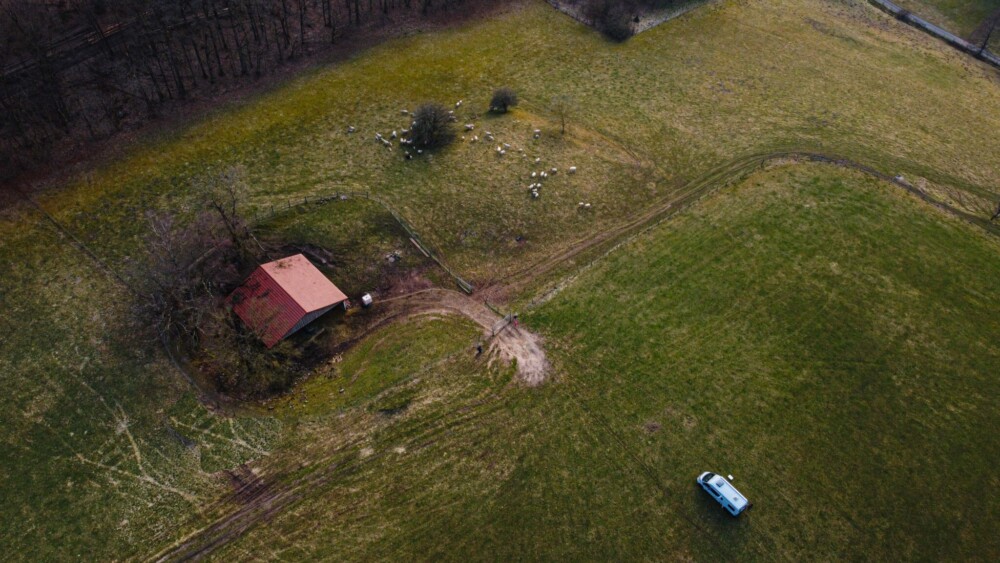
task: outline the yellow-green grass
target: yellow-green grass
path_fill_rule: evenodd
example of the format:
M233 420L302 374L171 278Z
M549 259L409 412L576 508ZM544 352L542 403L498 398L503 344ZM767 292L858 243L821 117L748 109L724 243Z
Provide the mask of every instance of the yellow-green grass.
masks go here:
M996 426L1000 324L990 305L1000 293L1000 243L881 182L823 165L805 165L765 170L636 239L588 271L548 303L524 317L526 326L542 331L559 377L534 391L505 384L510 372L488 370L457 342L451 355L435 344L424 355L402 342L465 329L457 321L436 320L377 335L377 344L352 351L344 366L396 363L378 349L405 349L392 374L408 374L407 383L343 411L328 382L307 382L296 409L303 413L281 449L257 466L298 495L294 503L220 549L218 558L270 557L288 559L698 559L991 559L1000 548L990 526L998 505L981 496L982 488L997 485L990 468L1000 451L987 430ZM735 520L693 483L705 469L731 474L756 507ZM405 395L408 407L392 416L380 412L381 398Z
M225 418L208 411L192 396L184 380L151 342L133 336L121 320L128 315L129 295L112 284L87 258L68 246L48 224L31 214L21 216L17 234L0 242L5 270L0 278L0 367L5 387L0 435L7 453L0 467L0 488L3 494L0 541L9 558L61 559L135 555L171 532L170 521L181 519L219 495L222 483L213 473L261 456L281 430L280 421L264 418Z
M409 241L406 232L386 209L376 202L362 198L353 198L345 201L337 200L317 205L313 204L303 205L281 213L267 220L258 230L258 236L268 243L278 246L287 245L290 250L297 247L329 261L319 267L351 298L357 299L362 293L390 287L394 276L401 276L413 269L425 268L432 264ZM390 261L389 255L399 256Z
M482 283L622 222L710 169L742 155L794 147L837 152L893 173L994 197L1000 172L995 73L864 5L808 0L715 3L616 46L537 1L489 21L391 42L335 66L316 70L245 103L218 110L200 122L138 143L121 160L75 177L45 193L40 202L117 269L139 253L144 214L149 208L192 210L191 178L235 164L246 166L258 209L334 189L372 190L389 200L463 273ZM313 419L298 420L296 412L229 418L205 410L153 343L138 340L128 322L128 294L28 208L5 211L0 226L0 366L9 390L0 401L3 440L12 453L0 466L4 552L44 557L126 557L147 554L208 521L231 486L217 471L249 461L280 483L373 448L372 460L305 495L298 513L284 514L273 529L260 529L232 551L262 556L304 535L303 552L357 556L483 553L577 556L719 554L648 486L649 469L608 454L617 444L592 417L620 415L583 395L581 404L565 393L575 379L591 381L594 373L573 370L576 342L561 332L561 308L542 316L564 382L532 393L508 384L512 373L444 350L438 386L417 390L402 413L386 417L367 390L323 416L316 411L331 389L309 401ZM524 102L509 116L480 118L476 132L489 129L563 170L579 165L577 176L556 175L535 203L527 195L529 165L510 157L500 161L485 147L462 144L409 163L373 142L373 133L405 126L398 111L426 99L464 100L461 121L484 109L493 86L514 86ZM559 93L577 99L566 138L559 137L548 101ZM814 537L832 543L833 533L814 521L800 539L773 540L793 556ZM326 236L321 221L288 231L280 218L270 228L303 241ZM471 328L461 323L445 336L428 327L428 338L468 349ZM930 224L963 234L947 241L957 248L980 244L976 236L933 215ZM414 352L413 364L364 373L416 374L430 362ZM311 536L312 515L332 518L326 539ZM411 383L385 390L386 405L397 405ZM576 202L593 201L594 213L579 214ZM335 203L315 216L338 220ZM420 455L392 458L399 444ZM981 539L976 527L954 545ZM538 144L529 138L535 126L545 131ZM951 281L948 269L927 275ZM985 304L996 295L980 288Z
M494 19L434 35L419 35L387 43L330 68L319 69L244 104L215 112L202 122L143 143L121 161L111 164L45 199L45 205L94 239L103 251L117 257L142 230L141 214L150 206L182 208L190 197L189 178L232 163L246 165L258 207L342 187L377 192L398 207L429 240L447 253L455 265L478 281L490 280L574 240L613 225L716 165L741 155L793 147L840 152L888 172L919 176L979 193L995 193L998 110L995 73L867 6L834 2L785 0L774 2L724 2L710 5L617 46L538 1ZM458 113L461 125L484 111L491 89L504 83L518 90L523 103L511 115L476 119L478 135L488 130L551 167L579 166L580 174L550 179L536 202L527 193L531 164L513 152L501 160L486 143L457 145L432 156L409 162L375 142L372 135L407 126L399 111L425 100L467 100ZM560 137L549 105L556 94L575 99L568 136ZM594 203L594 213L580 214L578 201ZM529 135L536 126L545 132L537 143ZM352 136L344 131L349 124L359 128Z

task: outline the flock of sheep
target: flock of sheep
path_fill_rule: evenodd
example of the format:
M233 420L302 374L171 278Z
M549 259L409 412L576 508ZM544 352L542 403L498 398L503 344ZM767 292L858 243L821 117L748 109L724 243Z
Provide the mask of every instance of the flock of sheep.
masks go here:
M540 198L544 180L559 173L558 168L552 167L538 171L531 171L529 180L528 193L533 200ZM393 147L393 141L398 140L400 147L412 147L412 141L408 139L409 129L393 130L387 137L379 132L375 132L375 141L383 145L391 151ZM484 142L491 144L497 142L496 137L491 131L485 131L481 140L478 134L460 136L463 142L475 143ZM501 143L496 145L494 151L498 158L504 158L509 150L514 150L526 159L528 156L524 149L515 147L508 143ZM472 133L476 127L474 123L466 123L463 128L465 133ZM591 203L580 201L577 208L588 211L591 207ZM404 156L408 161L414 157L414 153L408 148L404 148ZM539 128L532 131L532 137L535 141L541 138L542 132ZM568 174L574 174L578 171L576 166L570 166L567 170ZM449 119L454 122L458 120L453 109L449 114ZM349 126L346 133L353 134L358 130L353 126ZM400 113L404 116L413 115L409 110L403 109ZM541 165L542 159L537 156L534 160L534 165ZM454 104L456 109L462 106L464 100L460 100ZM416 155L424 153L422 149L414 148Z

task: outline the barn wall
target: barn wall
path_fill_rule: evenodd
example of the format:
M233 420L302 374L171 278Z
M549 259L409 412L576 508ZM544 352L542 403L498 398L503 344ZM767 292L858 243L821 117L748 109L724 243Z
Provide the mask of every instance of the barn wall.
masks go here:
M341 305L343 303L338 303L328 307L311 312L302 317L282 338L286 338L304 327L313 321L336 307Z

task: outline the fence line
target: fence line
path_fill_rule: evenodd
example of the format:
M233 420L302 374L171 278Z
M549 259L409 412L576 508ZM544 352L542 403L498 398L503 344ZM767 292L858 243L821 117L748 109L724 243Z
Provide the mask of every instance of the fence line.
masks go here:
M983 61L995 67L1000 69L1000 58L987 49L985 45L981 47L977 46L966 40L904 9L888 0L869 0L870 3L901 21L919 29L978 59Z
M294 208L304 207L311 204L320 205L335 201L345 201L352 198L364 198L382 206L406 232L410 240L422 253L433 261L447 273L461 290L467 294L471 294L474 290L474 286L449 267L435 250L423 240L411 223L407 220L390 205L382 199L367 191L337 191L333 193L317 197L304 196L301 202L295 202L287 199L285 207L272 205L262 213L258 212L254 214L251 223L255 226L281 213L289 211Z

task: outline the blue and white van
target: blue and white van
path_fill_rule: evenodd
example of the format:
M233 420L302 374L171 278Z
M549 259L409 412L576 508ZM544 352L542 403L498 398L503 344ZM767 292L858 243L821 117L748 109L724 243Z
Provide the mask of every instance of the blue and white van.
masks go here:
M710 472L704 472L697 479L697 483L722 505L732 516L737 516L752 506L744 496L728 481L723 477Z

